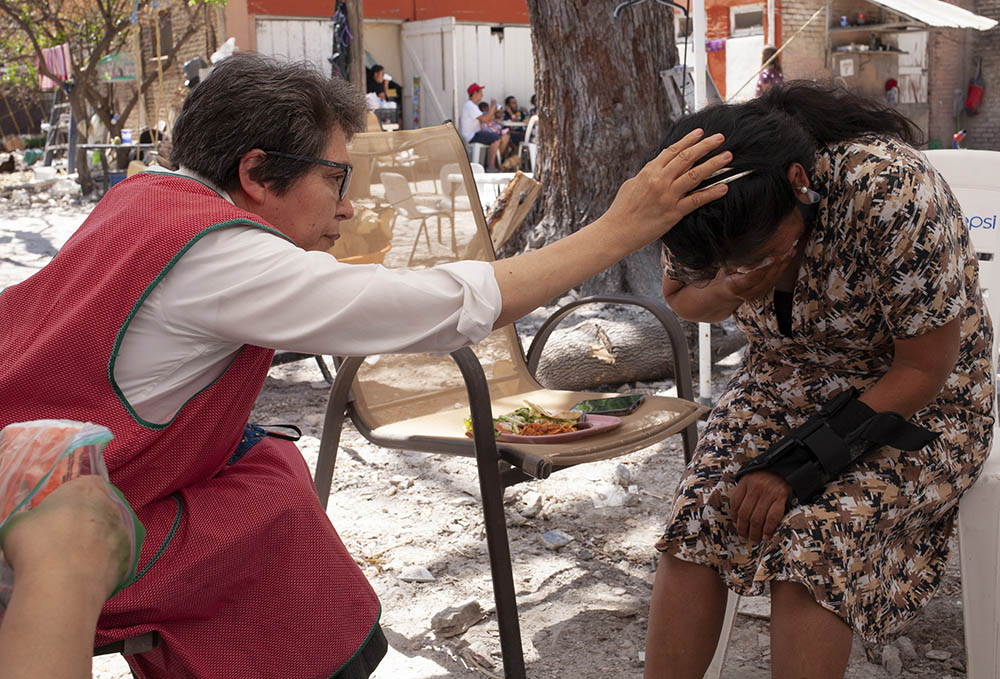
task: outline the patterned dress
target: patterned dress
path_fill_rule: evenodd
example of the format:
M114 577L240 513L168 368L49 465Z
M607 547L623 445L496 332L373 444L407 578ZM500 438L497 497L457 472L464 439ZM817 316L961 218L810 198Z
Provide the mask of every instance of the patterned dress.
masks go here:
M917 151L887 138L870 136L820 149L811 185L821 196L793 293L791 338L779 333L771 295L738 308L734 317L749 339L744 361L711 414L695 456L679 483L665 534L656 549L714 568L729 588L742 595L759 595L768 580L803 583L823 607L835 613L866 640L883 643L911 621L937 590L949 556L949 540L960 496L974 483L989 452L992 437L994 386L991 352L992 328L979 288L977 262L958 203L940 176ZM959 360L940 395L910 420L942 434L935 442L912 454L884 446L866 456L829 484L816 502L791 508L772 537L754 546L737 535L729 503L738 468L803 422L836 393L853 385L863 392L887 371L893 359L893 339L917 337L960 317L961 339Z

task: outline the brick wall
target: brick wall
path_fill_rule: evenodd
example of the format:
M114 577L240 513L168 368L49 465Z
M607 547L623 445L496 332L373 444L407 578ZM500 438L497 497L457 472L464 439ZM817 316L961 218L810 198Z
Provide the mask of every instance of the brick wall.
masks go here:
M985 84L985 93L982 106L977 116L967 116L964 123L969 135L964 146L977 149L1000 150L1000 26L989 31L972 31L970 52L966 67L967 81L974 73L973 65L975 56L982 56L982 79ZM974 4L976 13L995 19L1000 20L1000 0L979 0Z
M782 66L786 79L811 79L824 80L829 78L826 30L827 12L820 12L819 16L788 45L782 53ZM811 16L815 11L826 4L818 0L786 0L782 3L780 18L781 34L785 40L791 37Z
M206 13L203 7L198 13L195 20L200 26L178 51L172 63L163 70L161 87L157 66L156 32L154 26L154 17L151 13L140 20L143 63L143 75L157 74L157 79L144 93L145 127L154 128L160 120L166 121L168 136L188 91L184 84L183 63L199 55L208 63L211 55L225 40L225 29L222 10L218 8L209 8L206 21ZM159 3L163 13L169 13L169 20L161 19L161 48L165 53L168 49L166 42L170 36L164 34L169 30L175 43L185 33L189 24L189 16L182 5L184 0L174 0L167 3ZM120 111L136 90L133 83L116 85L116 100ZM138 104L129 115L126 127L138 131L142 126Z
M969 31L962 29L934 29L929 31L928 46L928 91L929 121L927 135L930 142L940 142L944 148L951 148L952 136L956 129L953 100L957 96L964 97L967 80L965 68Z

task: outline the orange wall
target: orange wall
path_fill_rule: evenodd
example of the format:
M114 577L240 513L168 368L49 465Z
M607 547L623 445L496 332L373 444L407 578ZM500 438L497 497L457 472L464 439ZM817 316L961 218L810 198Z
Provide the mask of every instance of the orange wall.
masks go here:
M453 15L459 21L483 23L530 23L526 0L494 0L488 3L471 3L466 0L363 0L363 12L366 19L424 20ZM332 14L333 0L248 0L248 13L282 16L328 16Z

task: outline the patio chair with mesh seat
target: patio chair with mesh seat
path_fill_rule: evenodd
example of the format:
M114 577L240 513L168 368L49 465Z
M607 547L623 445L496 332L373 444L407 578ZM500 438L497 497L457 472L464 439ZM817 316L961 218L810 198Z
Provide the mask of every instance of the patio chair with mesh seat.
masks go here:
M526 358L513 325L494 331L481 343L452 352L450 356L410 355L382 355L376 360L359 356L336 359L337 369L326 412L315 479L320 502L327 506L338 447L345 416L370 442L383 447L474 458L477 465L505 676L513 679L526 676L503 505L504 489L524 481L547 478L553 472L578 464L617 457L647 447L678 433L682 435L685 461L691 458L697 438L696 422L706 409L694 402L686 341L679 321L663 303L624 297L598 297L575 301L571 308L562 309L539 331ZM535 365L547 338L559 322L579 306L593 302L640 305L662 323L664 343L670 342L679 398L651 396L616 429L560 444L513 444L495 440L492 416L510 411L529 401L550 410L565 410L582 399L610 397L615 394L546 389L536 381L528 366ZM394 133L392 138L424 158L451 158L464 178L464 190L470 198L471 210L456 212L454 226L459 252L476 252L481 260L492 261L495 255L463 144L451 124ZM350 145L351 154L368 155L370 145L384 143L387 135L356 134ZM384 189L376 186L355 188L360 196L378 196ZM386 266L407 267L403 256L387 257ZM473 438L467 436L464 420L471 415ZM441 167L428 167L428 176L437 175Z

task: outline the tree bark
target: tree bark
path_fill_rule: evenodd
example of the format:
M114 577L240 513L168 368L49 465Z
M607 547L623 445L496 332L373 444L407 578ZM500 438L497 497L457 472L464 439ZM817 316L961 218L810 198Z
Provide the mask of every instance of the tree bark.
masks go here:
M542 183L542 197L531 218L537 220L532 228L523 228L502 253L506 255L554 241L599 218L611 203L619 186L655 155L672 122L666 94L660 82L659 71L673 67L677 61L671 11L652 1L626 8L617 20L611 16L616 3L599 0L527 0L531 22L539 125L539 150L536 176ZM659 247L655 245L633 255L583 284L582 292L623 293L660 298Z

